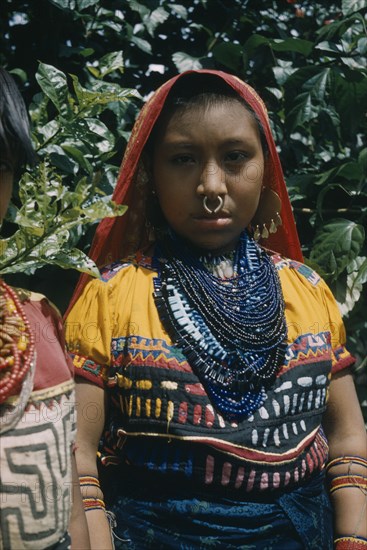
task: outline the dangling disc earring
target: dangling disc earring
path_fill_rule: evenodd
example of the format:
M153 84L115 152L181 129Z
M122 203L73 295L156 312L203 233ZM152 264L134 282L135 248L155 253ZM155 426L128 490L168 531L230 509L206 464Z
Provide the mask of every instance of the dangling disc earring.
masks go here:
M260 198L258 207L251 224L254 240L267 239L272 234L276 233L278 227L282 225L282 220L280 215L281 207L281 201L279 195L269 187L263 187Z

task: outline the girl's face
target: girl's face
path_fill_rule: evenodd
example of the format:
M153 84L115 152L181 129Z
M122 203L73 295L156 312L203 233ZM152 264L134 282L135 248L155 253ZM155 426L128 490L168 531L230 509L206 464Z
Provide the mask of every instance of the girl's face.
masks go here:
M13 183L14 179L14 174L15 164L14 160L7 155L0 154L0 223L2 222L5 216L11 196Z
M189 109L176 111L166 122L158 135L153 158L153 172L154 184L161 208L167 221L176 233L198 247L214 252L220 253L230 251L236 246L241 232L251 221L257 209L262 186L264 167L264 159L258 126L252 114L239 102L233 99L207 107L193 106ZM218 197L223 198L223 204L219 212L209 214L204 207L202 199L207 196L207 205L212 211L220 204Z

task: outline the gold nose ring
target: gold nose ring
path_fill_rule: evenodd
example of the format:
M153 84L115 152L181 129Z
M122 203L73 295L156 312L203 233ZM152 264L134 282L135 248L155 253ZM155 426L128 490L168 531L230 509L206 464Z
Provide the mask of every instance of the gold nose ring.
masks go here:
M220 211L223 205L223 199L221 196L217 196L216 198L219 202L219 203L214 209L210 209L207 204L208 198L206 195L204 195L203 200L203 206L206 212L210 214L215 214Z

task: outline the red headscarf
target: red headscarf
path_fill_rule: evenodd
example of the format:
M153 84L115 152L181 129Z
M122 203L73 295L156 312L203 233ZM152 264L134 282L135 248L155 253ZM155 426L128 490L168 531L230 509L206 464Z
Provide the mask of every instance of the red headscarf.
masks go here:
M282 255L299 261L303 260L298 236L279 158L271 132L266 106L256 92L248 85L236 77L220 71L208 70L187 71L174 77L161 86L143 107L134 126L121 166L116 187L112 198L118 204L128 205L127 213L117 218L107 218L101 221L97 229L90 251L90 256L98 266L102 266L126 256L147 243L145 235L145 204L147 191L145 171L140 161L142 152L157 119L161 112L168 94L177 81L189 74L212 75L219 78L236 91L255 112L263 128L269 151L265 169L266 179L263 184L273 190L279 195L281 202L282 226L266 240L266 246ZM76 288L70 307L74 304L90 276L82 275Z

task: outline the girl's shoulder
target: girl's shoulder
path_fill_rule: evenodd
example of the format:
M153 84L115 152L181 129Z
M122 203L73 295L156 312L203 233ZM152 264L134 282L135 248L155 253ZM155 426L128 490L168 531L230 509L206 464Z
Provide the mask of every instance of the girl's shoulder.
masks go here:
M101 274L100 281L106 283L118 276L119 278L127 275L129 272L134 273L138 269L146 269L154 272L153 264L153 260L151 256L147 255L140 251L139 251L134 254L123 259L121 259L105 266L100 270Z
M328 285L324 280L313 268L306 264L301 262L280 256L276 254L271 254L272 260L278 273L282 288L284 298L286 303L297 304L304 309L307 307L315 313L317 311L319 315L323 314L329 317L340 319L340 314L339 307L331 290Z
M313 286L316 286L324 284L324 282L320 275L312 268L304 263L284 257L278 254L274 253L271 256L273 262L279 274L281 273L283 276L292 278L296 277L309 283Z
M31 311L34 312L38 312L38 317L48 319L51 317L57 321L61 320L62 316L57 306L44 295L40 293L17 287L13 289L16 293L21 303L27 314Z

